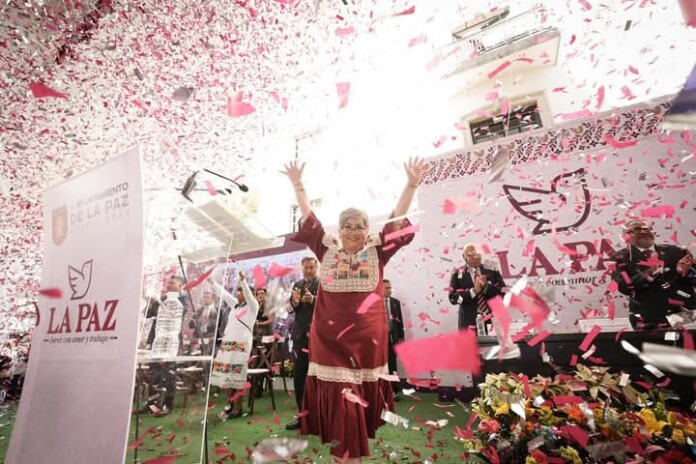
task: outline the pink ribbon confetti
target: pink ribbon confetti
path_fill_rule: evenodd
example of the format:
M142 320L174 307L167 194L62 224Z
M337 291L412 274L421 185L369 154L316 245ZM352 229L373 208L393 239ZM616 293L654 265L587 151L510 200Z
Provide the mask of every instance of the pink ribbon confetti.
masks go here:
M62 297L62 293L61 289L57 288L47 288L45 289L40 289L38 292L39 294L47 297L48 298L57 299Z
M372 293L366 297L362 302L360 306L357 311L357 314L365 314L372 305L377 302L381 300L381 296L375 293Z
M394 348L406 372L410 377L436 370L446 370L470 372L477 374L481 371L481 362L476 334L470 330L461 330L456 332L438 336L411 340L397 344Z
M601 329L598 325L594 325L592 329L587 333L583 340L583 341L579 347L580 350L584 352L588 349L598 334L600 333Z
M49 97L60 98L67 98L66 95L56 91L51 88L40 82L30 84L30 88L32 93L35 98L45 98Z
M350 91L350 83L345 82L343 83L336 83L336 87L339 98L339 109L342 109L346 107L348 103Z

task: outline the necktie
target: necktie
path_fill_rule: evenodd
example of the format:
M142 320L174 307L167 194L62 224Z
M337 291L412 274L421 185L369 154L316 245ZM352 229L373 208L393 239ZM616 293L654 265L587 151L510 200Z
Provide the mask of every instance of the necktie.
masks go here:
M390 309L389 298L384 298L385 303L385 307L387 326L388 332L390 332L391 319L390 316Z
M482 290L481 292L476 295L476 299L477 313L480 315L485 315L489 313L489 308L487 304ZM480 276L479 270L477 268L474 272L474 284L476 279Z

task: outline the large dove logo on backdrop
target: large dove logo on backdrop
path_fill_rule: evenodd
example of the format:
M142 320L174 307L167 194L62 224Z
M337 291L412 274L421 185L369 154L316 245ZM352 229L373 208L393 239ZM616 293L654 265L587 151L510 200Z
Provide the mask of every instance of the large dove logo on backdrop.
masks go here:
M79 270L72 266L68 266L69 284L72 291L71 300L77 300L83 298L87 293L91 284L93 260L91 259L82 264L81 270Z
M537 235L552 231L552 224L555 224L555 231L561 231L577 227L587 219L590 211L590 195L586 184L584 167L575 171L562 174L555 177L551 182L550 189L535 188L512 185L503 185L504 192L513 207L523 216L536 222L532 234Z

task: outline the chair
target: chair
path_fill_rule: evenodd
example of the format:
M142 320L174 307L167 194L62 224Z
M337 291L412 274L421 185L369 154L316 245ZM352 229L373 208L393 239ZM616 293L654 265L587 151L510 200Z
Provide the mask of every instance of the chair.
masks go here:
M271 361L274 357L274 353L276 348L276 341L273 336L263 337L260 344L254 347L252 354L257 356L256 363L257 368L251 368L247 370L247 378L251 385L248 396L248 402L249 414L253 414L254 410L255 394L256 389L265 385L270 393L273 411L276 409L275 402L273 384L273 370Z
M283 375L281 375L281 371L283 362L289 358L285 353L286 337L282 338L276 339L276 344L275 349L273 353L274 355L271 359L272 369L274 375L280 375L282 379L285 393L288 392L287 388L286 377Z

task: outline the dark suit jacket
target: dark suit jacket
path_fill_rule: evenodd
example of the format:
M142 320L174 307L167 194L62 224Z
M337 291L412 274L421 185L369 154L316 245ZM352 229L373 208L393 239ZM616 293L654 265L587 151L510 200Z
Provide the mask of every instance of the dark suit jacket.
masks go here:
M389 308L388 308L390 316L389 333L389 343L394 344L404 340L404 329L403 320L400 301L396 298L390 297L389 300Z
M306 303L300 302L298 306L293 308L295 314L295 318L291 333L291 338L293 341L294 350L298 350L302 348L307 348L308 342L308 335L314 311L314 303ZM319 280L307 281L304 278L293 285L293 289L297 288L301 289L303 293L308 292L316 297L319 285ZM292 296L290 303L292 306Z
M452 304L459 304L458 328L462 329L467 327L476 325L477 309L476 299L471 296L470 290L475 287L469 271L468 267L462 267L452 274L450 284L449 299ZM483 291L484 296L487 300L497 295L502 295L505 284L501 275L498 271L484 268L480 266L480 272L488 279L488 284Z
M623 294L629 296L629 317L632 324L635 328L640 316L644 323L650 325L661 323L667 323L666 315L686 309L696 309L696 299L690 274L683 276L677 275L676 266L679 260L685 256L687 250L673 245L655 245L656 256L663 262L664 272L655 276L651 280L648 271L649 267L639 263L645 261L645 257L639 249L632 246L617 251L611 258L616 264L616 268L612 274L612 278L618 285L619 291Z

